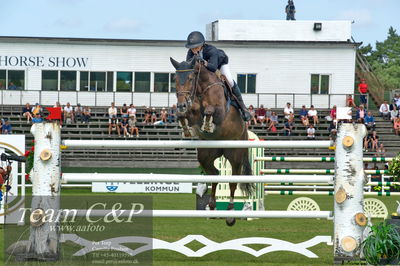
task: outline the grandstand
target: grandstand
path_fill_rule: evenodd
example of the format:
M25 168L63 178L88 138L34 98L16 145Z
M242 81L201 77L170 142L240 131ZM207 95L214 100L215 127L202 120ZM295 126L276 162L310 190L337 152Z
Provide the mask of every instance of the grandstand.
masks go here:
M121 149L115 150L109 149L97 150L80 149L68 150L63 153L62 162L63 166L74 167L90 166L96 167L198 167L195 149L159 149L153 150L143 149L125 150ZM108 132L108 124L107 107L91 107L92 115L90 123L84 125L80 122L62 126L62 139L122 139L115 134L109 137ZM138 126L140 134L139 140L178 140L182 138L181 130L177 123L162 125L147 125L143 123L144 107L137 107ZM280 123L277 128L277 132L267 132L265 126L250 126L249 129L257 134L261 139L270 140L306 140L306 129L301 123L300 119L296 116L294 129L291 136L283 136L283 108L271 110L277 112ZM26 119L22 117L22 106L4 105L0 109L0 118L6 117L10 119L13 129L13 134L25 134L27 138L27 145L31 146L33 137L29 132L31 125L26 123ZM400 137L394 135L391 123L382 119L377 112L373 111L375 117L378 136L386 148L386 156L394 156L400 146ZM271 150L265 149L265 156L306 156L310 155L319 156L333 156L335 151L323 149L295 149ZM329 114L329 109L317 109L320 121L316 128L316 140L329 140L328 128L330 123L323 118ZM376 152L365 152L369 156L374 156ZM280 162L280 168L286 167L284 162ZM318 163L319 169L323 166ZM298 108L294 112L298 114ZM301 164L297 167L301 168Z

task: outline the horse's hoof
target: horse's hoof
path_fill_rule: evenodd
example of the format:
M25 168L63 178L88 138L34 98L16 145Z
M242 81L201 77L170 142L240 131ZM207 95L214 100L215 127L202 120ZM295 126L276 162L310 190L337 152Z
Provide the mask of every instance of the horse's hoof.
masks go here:
M235 224L236 220L235 218L226 218L226 224L229 226L233 226Z

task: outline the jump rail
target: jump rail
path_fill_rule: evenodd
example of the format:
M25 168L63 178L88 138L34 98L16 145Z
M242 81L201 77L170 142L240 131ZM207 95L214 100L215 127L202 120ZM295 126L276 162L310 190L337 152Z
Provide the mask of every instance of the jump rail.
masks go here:
M255 160L258 161L276 161L295 162L333 162L335 161L335 157L288 157L278 156L274 156L272 157L256 157ZM363 158L364 163L365 162L388 162L392 161L393 157L371 157L367 158Z
M152 141L130 140L65 140L61 143L67 148L330 148L332 145L331 141L209 141L193 140L171 141L172 140L164 141Z

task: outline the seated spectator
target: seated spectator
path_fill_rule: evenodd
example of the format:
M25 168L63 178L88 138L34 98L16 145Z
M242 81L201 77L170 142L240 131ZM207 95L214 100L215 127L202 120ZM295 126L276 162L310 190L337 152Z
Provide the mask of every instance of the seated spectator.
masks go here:
M123 135L126 139L127 136L129 136L128 130L129 126L128 119L127 117L123 117L120 123L120 129L123 133Z
M390 119L392 122L393 123L395 119L395 118L399 117L399 112L396 106L393 106L393 108L390 113Z
M74 121L74 117L73 108L68 101L67 104L64 108L64 123L66 124L70 124Z
M284 122L284 125L283 132L285 136L290 136L292 132L292 127L293 127L289 120L288 120Z
M121 108L120 107L120 112L121 118L128 118L129 116L128 112L128 108L125 102Z
M164 106L160 112L160 118L163 123L167 123L168 114L165 107Z
M278 117L276 113L277 112L272 112L269 125L268 126L267 131L276 132L277 129L276 128L278 124Z
M386 151L383 143L380 143L380 144L376 152L375 157L385 157L386 155Z
M115 117L113 117L109 119L109 123L108 132L110 137L112 132L117 132L117 133L120 138L120 129L118 123L118 119Z
M155 107L154 106L151 110L151 122L153 125L156 121L157 123L158 116L157 112Z
M27 120L27 123L29 123L32 119L33 118L31 113L31 109L32 109L29 103L26 103L25 107L23 108L22 112L23 118L24 116Z
M266 125L270 123L272 112L270 108L266 108L265 123Z
M337 133L337 125L336 120L334 120L330 122L330 125L328 129L330 140L334 142L336 141Z
M8 118L4 118L4 122L2 126L2 134L12 134L12 127Z
M85 124L90 122L91 114L91 109L87 106L86 105L83 109L82 118L82 122L85 123Z
M2 134L2 129L4 122L3 124L3 119L0 119L0 134Z
M336 120L337 108L337 107L335 104L331 110L330 109L330 113L329 117L330 116L332 120Z
M363 144L363 150L367 152L368 152L369 148L370 150L371 144L372 133L368 133L368 135L364 137Z
M313 125L314 124L310 124L308 129L307 130L307 139L310 140L315 140L315 129Z
M144 113L144 123L148 124L151 123L151 113L152 113L150 108L146 108L145 112Z
M356 108L356 106L353 99L351 94L349 94L348 96L347 94L346 102L346 106L348 107L352 107Z
M400 117L395 117L393 124L394 130L395 135L399 135L398 136L400 135Z
M294 113L294 111L292 107L291 108L291 103L288 102L286 105L286 107L284 109L284 116L285 120L289 120L290 119L290 115L291 117Z
M140 137L139 136L139 130L137 126L136 125L136 121L137 121L136 117L133 117L129 118L128 125L129 123L129 129L130 135L132 138L134 134L136 134L136 138Z
M368 111L366 116L365 117L364 122L365 120L365 124L368 130L373 129L371 130L375 130L375 121L373 116L371 112L372 111Z
M378 136L376 131L372 131L371 144L371 150L376 151L377 151L378 147L379 140L379 136Z
M74 110L74 116L75 122L79 122L77 121L83 122L83 110L80 104L81 103L78 103Z
M394 99L393 97L393 101L397 108L398 110L400 107L400 94L395 94Z
M111 122L111 119L116 119L117 117L117 108L115 106L114 102L112 102L110 107L108 109L109 122Z
M132 104L131 103L128 109L128 115L129 119L135 117L136 119L136 113L137 111L134 105Z
M42 118L40 113L36 113L33 118L32 121L32 123L41 123L43 122L43 118Z
M35 115L37 113L42 113L42 107L38 104L40 103L36 103L34 107L33 106L31 111L32 115Z
M379 109L379 110L381 117L385 120L390 120L390 108L387 102L388 101L384 101L381 105Z
M256 117L256 111L254 109L253 105L250 105L248 110L251 116L251 118L249 122L249 124L257 125L255 124L257 124Z
M366 110L364 109L364 105L360 105L356 112L356 120L359 124L360 123L364 124L365 122Z
M319 123L317 111L312 104L310 107L310 110L308 112L308 117L313 120L313 124L315 125Z
M174 104L170 109L169 107L168 114L168 123L172 123L176 122L176 115L177 111L176 109L176 105Z
M256 116L257 122L259 122L262 126L266 121L266 111L264 107L264 105L260 105L260 109L259 107L256 111Z
M64 116L63 109L60 103L60 102L57 101L55 105L52 107L56 108L60 108L61 112L61 116L63 122L64 120Z
M306 109L305 105L303 105L299 112L299 116L303 125L307 127L308 127L309 123L308 116L308 111Z

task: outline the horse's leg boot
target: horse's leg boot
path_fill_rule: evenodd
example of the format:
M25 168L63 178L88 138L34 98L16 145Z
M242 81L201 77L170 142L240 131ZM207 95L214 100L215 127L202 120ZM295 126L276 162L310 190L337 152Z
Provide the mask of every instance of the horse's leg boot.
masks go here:
M237 102L240 108L241 114L242 112L242 117L244 121L248 121L251 119L251 115L248 110L244 103L240 90L236 82L235 81L233 88L232 86L232 91L237 100Z

